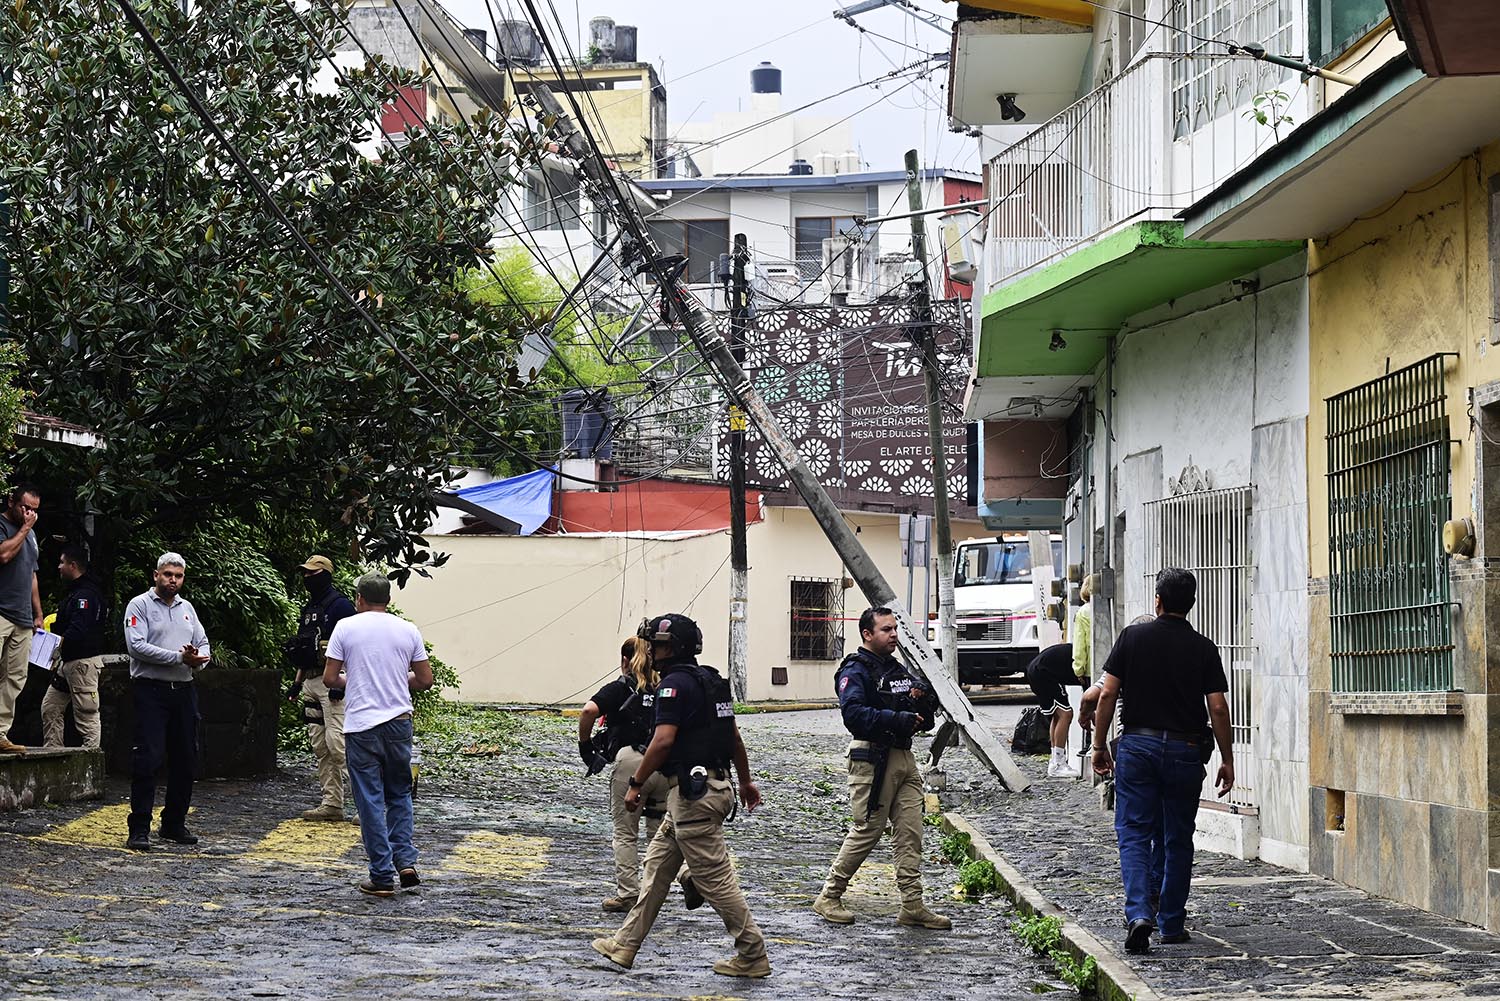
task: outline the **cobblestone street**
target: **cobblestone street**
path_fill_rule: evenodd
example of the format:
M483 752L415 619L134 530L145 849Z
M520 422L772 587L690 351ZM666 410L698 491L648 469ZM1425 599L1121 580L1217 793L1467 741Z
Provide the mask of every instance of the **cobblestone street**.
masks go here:
M4 815L0 828L8 872L0 897L0 996L11 997L228 999L399 996L406 998L631 996L660 997L1006 998L1057 985L1053 975L1020 947L1006 927L1012 912L1002 903L963 905L946 900L956 870L937 855L939 831L927 827L928 900L956 920L952 934L898 927L890 852L883 842L846 898L860 918L852 928L828 925L808 910L843 832L847 810L841 755L845 739L834 712L747 716L741 720L766 805L751 818L741 814L727 832L754 913L770 940L774 975L763 982L725 981L707 968L731 949L721 924L709 908L688 914L674 897L629 973L617 971L589 950L589 939L617 927L598 905L611 890L605 781L582 779L569 719L525 717L515 749L496 755L437 755L429 745L417 802L417 835L424 885L390 899L367 899L353 890L364 869L357 826L287 820L316 801L311 779L289 773L263 783L200 782L188 825L204 839L195 849L162 844L147 856L123 850L126 786L112 781L105 801Z
M1086 929L1161 998L1429 999L1433 998L1500 998L1500 938L1482 929L1375 896L1318 876L1199 850L1196 856L1187 925L1194 941L1185 945L1157 946L1146 956L1127 956L1123 949L1123 896L1112 814L1100 809L1095 791L1087 780L1045 779L1045 757L1017 759L1035 783L1026 793L1010 795L966 753L952 749L944 758L950 788L942 797L943 807L964 815L1033 886ZM990 711L993 729L1008 736L1019 708Z

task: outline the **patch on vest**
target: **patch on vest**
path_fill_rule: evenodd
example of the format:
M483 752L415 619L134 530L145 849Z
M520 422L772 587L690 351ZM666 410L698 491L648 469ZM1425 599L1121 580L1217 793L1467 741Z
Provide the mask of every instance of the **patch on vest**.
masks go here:
M664 687L657 692L657 698L667 699L669 698L673 698L678 694L676 688Z
M733 702L718 702L716 705L716 711L719 718L733 717L735 715Z
M850 681L850 677L846 675L840 679L839 688L839 692L842 694L845 689L847 688Z
M913 685L912 679L908 678L904 678L891 681L888 689L891 694L909 694Z

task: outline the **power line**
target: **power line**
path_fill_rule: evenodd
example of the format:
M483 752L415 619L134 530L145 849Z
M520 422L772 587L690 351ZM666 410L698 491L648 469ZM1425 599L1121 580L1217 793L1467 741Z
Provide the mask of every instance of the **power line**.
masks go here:
M237 148L213 118L195 90L189 86L172 60L152 34L131 0L115 0L127 20L204 127L213 134L265 207L339 298L343 300L357 318L415 375L442 399L447 399L446 390L415 362L334 273L280 206ZM502 448L519 458L535 463L529 456L497 434L469 410L450 403L450 408ZM552 470L559 477L599 485L603 483ZM616 482L635 482L652 477L644 476Z

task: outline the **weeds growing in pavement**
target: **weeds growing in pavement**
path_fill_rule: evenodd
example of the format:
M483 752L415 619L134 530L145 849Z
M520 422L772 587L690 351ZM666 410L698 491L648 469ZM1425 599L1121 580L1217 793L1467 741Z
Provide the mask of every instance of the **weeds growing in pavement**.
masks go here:
M1021 941L1035 952L1049 958L1061 979L1080 994L1094 994L1097 984L1097 964L1093 956L1086 957L1081 963L1063 947L1061 933L1062 923L1060 918L1036 914L1016 919L1011 925L1011 930Z
M943 837L940 844L940 849L943 856L952 863L960 866L972 858L972 838L967 832L956 831Z
M999 874L994 865L986 859L975 859L962 864L959 873L959 887L967 900L977 901L986 894L1000 891L1002 885Z

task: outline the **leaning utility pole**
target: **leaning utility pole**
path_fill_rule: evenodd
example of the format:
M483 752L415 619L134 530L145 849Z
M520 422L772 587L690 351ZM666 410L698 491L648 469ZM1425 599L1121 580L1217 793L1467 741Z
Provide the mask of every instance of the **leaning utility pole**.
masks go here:
M748 569L745 508L746 500L745 435L747 420L744 410L732 401L729 407L731 538L731 580L729 646L729 668L732 694L736 701L745 702L748 698ZM730 341L731 353L736 363L743 365L745 328L748 318L746 263L749 255L746 234L739 233L734 236L731 270Z
M544 113L543 122L574 158L596 189L602 206L612 213L643 261L640 271L651 275L730 400L744 408L824 532L839 557L872 605L892 607L897 621L899 642L925 677L950 721L962 729L971 751L1013 792L1029 788L1030 782L986 726L976 716L972 705L938 660L926 638L926 623L916 627L894 592L793 443L785 436L763 397L749 380L715 325L709 322L694 297L681 287L679 273L663 258L635 206L621 195L615 179L597 146L584 139L549 88L539 84L533 92Z
M910 149L905 156L907 191L911 218L913 254L920 268L916 282L914 315L916 342L919 346L925 377L929 433L932 453L931 468L933 480L934 518L938 569L939 648L948 671L956 681L958 677L954 586L954 555L948 505L948 480L943 428L940 365L937 355L925 231L918 152Z

